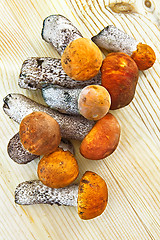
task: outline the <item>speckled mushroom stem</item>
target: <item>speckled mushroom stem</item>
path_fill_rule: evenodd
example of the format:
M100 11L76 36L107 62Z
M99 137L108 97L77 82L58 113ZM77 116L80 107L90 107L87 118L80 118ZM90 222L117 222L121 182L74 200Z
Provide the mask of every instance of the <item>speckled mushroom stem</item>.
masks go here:
M82 88L88 85L95 84L100 84L101 82L101 75L100 73L96 76L90 80L84 81L76 81L72 79L66 74L62 68L61 61L61 59L52 58L48 57L33 57L28 59L23 62L21 70L19 79L18 80L18 85L22 88L33 90L41 89L44 85L50 85L48 84L57 85L67 88Z
M102 214L106 207L108 200L108 189L104 179L99 176L99 175L95 173L90 171L86 171L82 177L80 181L79 185L70 185L66 187L62 188L50 188L44 185L38 180L27 181L19 184L15 191L15 202L18 204L23 205L42 204L40 203L47 204L53 204L73 206L77 206L78 214L80 218L86 220L94 218Z
M95 123L94 121L90 121L81 116L75 116L71 115L71 116L60 113L43 105L36 102L28 98L21 94L17 94L13 93L14 94L9 94L3 99L4 101L3 109L6 114L12 119L17 122L20 123L25 116L31 113L36 111L40 111L45 112L51 116L59 123L62 137L68 139L73 139L77 140L82 141L87 134L91 130Z
M79 38L83 37L82 35L79 31L72 23L72 22L65 17L64 16L57 14L59 15L52 15L46 18L43 23L42 36L43 39L47 42L51 43L61 56L63 54L64 50L69 43L74 40Z
M80 114L78 108L78 99L79 95L82 90L83 89L70 89L64 88L57 86L49 85L49 86L42 88L42 94L43 98L47 105L51 108L59 111L60 112L68 114L72 114L76 115Z
M23 146L20 140L19 133L16 133L10 140L8 144L7 149L8 154L12 160L19 164L26 164L39 157L39 155L35 155L27 151ZM73 155L74 153L74 147L70 141L66 139L61 139L61 141L59 147L63 149L65 151L70 151Z
M110 25L105 28L99 33L96 36L92 37L92 41L97 45L102 48L104 48L108 50L109 51L119 52L123 52L131 56L133 52L137 50L137 47L138 43L135 39L131 37L127 34L113 25Z
M53 204L69 206L77 206L78 192L78 185L71 185L67 187L61 188L50 188L42 184L42 182L38 180L31 180L33 181L28 181L20 183L16 188L15 193L15 203L22 205L43 204L48 204L53 205Z

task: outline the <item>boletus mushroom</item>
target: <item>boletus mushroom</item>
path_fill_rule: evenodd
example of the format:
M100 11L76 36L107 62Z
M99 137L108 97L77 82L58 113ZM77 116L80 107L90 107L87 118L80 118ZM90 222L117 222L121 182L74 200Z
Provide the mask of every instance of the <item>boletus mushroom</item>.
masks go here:
M105 49L109 51L118 52L123 52L129 55L135 61L137 65L139 70L145 70L153 66L154 63L156 59L156 56L154 51L150 46L146 44L140 43L132 37L127 34L115 26L111 25L109 25L101 31L95 36L92 37L92 41L100 47Z
M80 218L86 220L94 218L102 214L106 207L108 199L108 191L106 183L99 175L95 173L90 171L86 171L82 177L79 185L71 185L67 187L63 188L50 188L46 186L39 180L28 181L21 183L16 187L15 194L15 202L20 205L44 204L54 204L70 206L76 206L78 209L78 214Z
M42 89L42 95L47 105L51 108L59 111L60 112L73 115L77 115L81 114L83 116L87 119L96 121L106 115L110 108L111 103L111 99L109 94L105 87L98 85L91 85L87 86L82 89L72 89L64 88L57 86L50 85L43 88Z
M57 121L60 127L62 137L68 139L73 139L81 141L92 128L95 123L94 121L90 121L86 119L82 116L76 116L63 114L50 108L36 102L28 98L21 94L11 93L13 94L8 94L3 100L4 102L3 109L6 114L12 119L18 123L21 123L22 119L27 115L33 112L39 111L47 113Z

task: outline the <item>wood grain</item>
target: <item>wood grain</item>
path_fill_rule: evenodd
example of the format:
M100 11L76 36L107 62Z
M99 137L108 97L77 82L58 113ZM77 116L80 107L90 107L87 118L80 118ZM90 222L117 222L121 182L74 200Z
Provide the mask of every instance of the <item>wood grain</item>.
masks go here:
M160 158L160 104L160 80L160 26L159 22L160 8L157 0L152 0L150 9L146 7L143 0L122 1L135 6L135 12L128 14L113 12L109 6L121 1L107 0L44 0L40 1L34 0L2 0L0 4L0 39L1 43L0 48L1 57L0 64L0 106L0 127L0 193L1 197L0 206L0 239L4 240L17 239L27 240L38 239L48 239L61 240L65 239L96 240L109 239L113 240L122 239L153 239L158 240L160 235ZM85 159L79 154L79 142L73 142L76 148L76 156L80 170L80 175L76 182L78 182L84 171L89 170L94 171L99 174L106 180L109 190L109 201L105 212L99 217L89 221L83 221L79 219L76 208L70 207L46 206L19 206L14 203L14 189L20 182L32 179L37 179L37 169L38 159L24 166L20 166L12 161L7 154L7 145L9 140L18 130L19 126L7 117L2 110L3 98L9 93L21 93L44 104L40 91L33 92L18 88L18 78L23 61L29 57L59 57L51 45L42 40L41 33L43 19L56 12L69 18L85 37L91 37L109 24L113 24L126 32L141 42L149 44L155 51L157 59L153 67L147 71L141 72L134 100L129 106L112 112L119 120L122 131L120 143L117 149L110 157L100 161L90 161Z

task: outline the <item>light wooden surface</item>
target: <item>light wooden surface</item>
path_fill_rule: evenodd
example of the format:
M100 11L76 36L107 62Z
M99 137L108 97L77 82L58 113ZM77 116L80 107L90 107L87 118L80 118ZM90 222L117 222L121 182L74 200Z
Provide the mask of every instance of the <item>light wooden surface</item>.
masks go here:
M0 7L0 81L0 203L0 240L30 240L34 239L39 240L45 239L62 240L91 239L100 240L105 239L109 240L126 239L133 240L150 239L160 239L160 19L160 11L159 0L151 1L150 8L145 7L144 1L140 0L122 1L134 5L134 12L129 14L121 13L114 13L109 6L117 1L101 0L21 0L0 0ZM35 92L19 89L17 82L22 62L29 57L36 56L44 56L59 57L50 45L43 41L41 37L41 32L43 19L52 14L61 14L69 18L85 37L91 37L109 24L113 24L138 40L148 44L155 50L157 58L153 68L140 73L139 80L134 100L131 104L123 109L111 112L119 119L122 131L120 143L117 150L109 157L100 161L90 161L81 157L78 150L79 143L75 141L76 155L80 169L79 179L86 170L92 170L99 174L106 180L109 190L109 200L106 210L101 216L89 221L82 221L78 216L75 208L69 207L47 206L43 205L35 206L17 206L14 202L14 189L20 182L37 178L36 172L38 159L26 165L21 166L13 162L9 157L6 150L8 141L18 130L18 125L7 117L2 111L3 97L10 93L21 93L35 100L43 103L40 91Z

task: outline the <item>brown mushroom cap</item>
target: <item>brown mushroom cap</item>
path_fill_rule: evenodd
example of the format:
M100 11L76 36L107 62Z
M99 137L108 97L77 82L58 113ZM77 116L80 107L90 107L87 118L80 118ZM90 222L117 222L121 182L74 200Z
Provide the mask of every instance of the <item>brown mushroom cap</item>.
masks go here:
M88 80L92 78L97 75L99 71L102 64L103 57L101 52L97 45L93 43L90 39L84 38L80 38L71 42L65 49L61 59L62 68L68 76L75 80L82 81Z
M52 188L60 188L68 186L71 183L76 179L79 173L79 170L77 162L73 155L68 151L63 151L63 149L59 148L56 151L48 155L43 157L40 161L38 165L38 171L37 169L38 176L41 182L45 185Z
M24 148L33 154L39 155L43 155L48 154L56 150L61 140L60 128L59 125L56 120L49 115L43 112L34 112L30 114L26 116L25 116L21 122L19 132L21 142Z
M89 171L86 171L81 180L79 185L78 196L78 213L80 218L86 220L94 218L102 214L106 207L108 199L108 191L107 186L105 182L100 176L93 172Z

